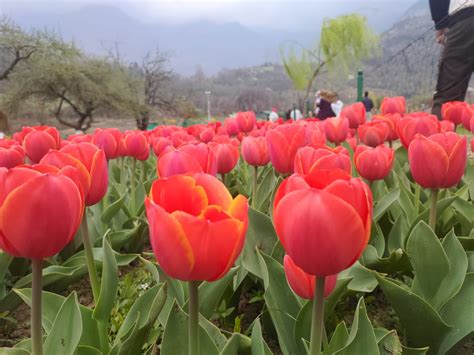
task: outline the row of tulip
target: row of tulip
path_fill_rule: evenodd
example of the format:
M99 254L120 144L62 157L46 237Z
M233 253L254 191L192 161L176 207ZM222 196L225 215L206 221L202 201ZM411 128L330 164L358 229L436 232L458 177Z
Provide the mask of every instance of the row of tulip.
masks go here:
M284 353L304 353L309 340L309 353L354 353L362 345L370 349L366 353L378 353L388 342L402 343L393 332L373 330L366 315L363 297L357 309L350 337L343 323L334 329L332 338L327 340L324 322L324 304L334 303L347 291L371 292L379 284L405 328L409 346L428 347L435 354L458 345L472 329L464 314L442 318L456 307L469 307L464 295L474 286L467 259L472 251L472 203L474 186L471 167L468 168L467 138L454 132L459 124L474 130L474 108L464 103L449 103L442 107L445 120L439 121L428 113L405 113L404 98L385 98L381 115L365 123L365 111L360 103L346 107L339 118L274 123L257 121L253 112L241 112L223 122L192 126L186 129L163 125L149 132L130 131L123 133L116 129L97 129L93 135L76 135L61 140L58 130L52 127L26 127L11 139L0 141L0 249L13 256L32 260L32 291L12 290L32 305L32 338L17 348L41 354L43 348L42 324L48 334L44 343L47 353L119 353L136 349L141 352L163 308L169 308L159 324L165 329L160 346L163 353L179 353L183 345L171 346L168 340L177 331L186 332L175 324L185 315L168 307L188 304L189 341L184 343L188 353L234 353L249 345L253 353L268 353L270 350L262 337L260 321L253 323L251 339L235 333L228 339L220 333L209 340L210 324L198 316L214 309L199 298L199 293L216 292L218 304L232 282L234 292L243 286L245 279L254 279L265 287L265 302L281 349ZM149 239L157 265L152 266L144 256L140 260L155 273L159 284L166 280L166 287L153 287L136 302L136 310L126 319L112 344L108 336L108 323L117 290L119 256L113 251L123 249L130 234L121 234L119 244L110 234L130 229L136 232L141 224L149 226ZM41 271L45 258L48 264L54 255L69 256L63 267L78 266L78 253L87 266L95 307L89 316L77 304L74 293L60 302L57 311L80 313L81 333L58 343L64 323L58 317L51 326L41 316L41 283L49 266ZM407 303L425 310L424 317L442 324L434 337L413 330L405 307ZM305 304L277 287L284 272L289 285L297 296L313 302ZM411 278L413 284L409 293L386 275ZM425 270L440 263L447 271L431 278ZM293 324L279 314L277 307L293 315L300 323ZM463 236L447 235L440 242L439 231L453 228ZM431 261L424 257L420 247L443 259ZM92 324L98 340L84 339ZM455 252L462 265L449 266ZM369 322L369 328L357 328L357 322ZM189 292L183 292L181 281L188 282ZM429 349L410 349L421 354ZM100 279L97 268L98 260L102 270ZM140 339L131 330L142 331ZM313 314L306 314L313 303ZM436 290L444 287L443 296ZM98 237L89 233L99 230ZM208 334L202 337L203 326Z

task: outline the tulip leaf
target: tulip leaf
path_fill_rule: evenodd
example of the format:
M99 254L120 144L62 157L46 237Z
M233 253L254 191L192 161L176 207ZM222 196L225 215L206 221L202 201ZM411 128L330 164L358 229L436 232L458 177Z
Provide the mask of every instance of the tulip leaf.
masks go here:
M375 203L373 213L373 222L377 222L391 206L394 203L399 200L400 192L400 188L395 188Z
M474 273L469 273L466 276L462 287L458 293L445 305L441 311L441 315L445 321L454 326L443 340L440 346L439 353L444 354L454 347L461 345L466 340L474 334L474 306Z
M464 221L463 225L468 233L474 228L474 209L472 201L468 202L458 197L455 200L452 205L458 216L459 217L463 217L462 221ZM461 220L460 218L457 220Z
M332 336L327 349L325 349L324 354L325 355L331 355L342 349L346 344L349 338L349 333L346 326L344 320L337 325L337 326Z
M436 298L442 282L450 272L450 263L448 257L439 240L428 225L421 220L412 231L407 242L407 253L414 270L415 276L412 287L412 291L424 299L436 309L437 305Z
M245 354L250 352L251 348L251 340L247 337L239 333L233 333L227 342L225 346L218 355L224 355Z
M242 255L242 262L244 267L250 272L260 278L263 278L263 275L259 260L257 253L257 250L262 250L266 255L271 253L275 244L278 240L272 222L268 216L249 207L249 220L244 249Z
M405 355L424 355L428 353L429 347L417 348L407 347L403 345L402 346L402 354Z
M165 303L167 290L166 289L166 284L156 285L143 293L133 304L128 313L117 334L114 345L124 340L126 334L134 327L134 323L137 322L139 334L137 334L134 340L135 344L139 345L138 352L139 352L146 339L151 328L155 322Z
M391 252L389 256L384 258L380 258L377 253L375 249L372 245L368 245L364 251L361 260L366 267L372 270L383 273L391 273L403 271L411 271L412 268L409 260L407 256L402 249L398 249Z
M401 287L394 282L386 278L377 275L378 282L384 294L396 312L406 332L406 336L410 346L436 348L440 341L450 330L451 328L433 308L433 307L418 295L406 289Z
M222 278L216 281L212 282L203 282L199 287L199 308L200 312L204 317L209 318L213 313L218 306L226 289L231 285L234 276L238 268L233 268Z
M257 190L256 198L257 204L257 210L261 211L265 211L265 210L269 205L269 201L275 188L276 184L278 180L275 176L273 169L271 168L263 167L265 168L263 179L259 182Z
M225 346L227 342L227 339L225 335L221 333L220 329L214 324L200 314L199 317L200 326L207 332L216 345L219 350L222 350Z
M82 319L76 292L72 292L65 300L58 312L50 331L44 343L44 354L61 354L65 355L74 354L81 338L83 328Z
M409 189L403 184L399 184L400 188L400 194L398 202L405 217L409 224L411 224L417 216L414 205L415 205L415 197Z
M0 349L0 354L5 355L31 355L31 352L25 349L17 348L7 348L3 347L1 348Z
M353 321L347 342L347 344L341 349L335 353L341 355L345 354L349 355L354 354L378 354L378 347L377 342L373 328L367 314L363 296L359 300L355 313Z
M103 224L108 225L109 225L113 217L122 209L124 204L123 204L126 194L123 194L119 199L115 201L102 211L101 216L100 218Z
M46 333L49 334L58 313L61 307L65 301L65 297L52 292L42 291L42 324ZM80 344L95 347L100 347L100 340L98 331L97 322L92 317L92 310L86 306L78 305L81 313L82 325L83 330ZM31 306L32 293L32 289L14 289L15 293L18 294L25 303Z
M296 354L304 354L304 347L301 341L294 338L294 330L295 320L301 308L300 303L289 287L284 273L283 266L271 257L262 253L262 257L265 262L268 272L268 285L264 297L269 313L275 326L278 337L279 343L283 353Z
M76 355L101 355L102 353L101 351L96 348L91 347L89 346L79 345L75 354Z
M398 216L395 221L388 235L388 240L387 244L389 253L399 249L405 249L405 242L408 235L409 230L409 226L406 219L403 214Z
M189 351L188 338L188 315L174 302L166 324L165 330L164 331L160 354L167 355L188 355ZM199 354L218 354L219 352L216 344L206 330L200 325L199 334Z
M6 274L9 268L10 264L13 259L13 257L6 253L0 250L0 299L2 299L6 294L6 285L4 281L5 277Z
M396 331L386 331L384 335L379 339L377 339L378 347L380 355L385 355L402 354L402 345Z
M104 258L102 272L100 291L99 298L93 313L93 318L97 320L106 322L114 305L118 289L118 268L114 253L107 238L103 241L103 254Z
M360 292L372 292L376 288L377 284L376 273L369 269L364 266L357 261L350 268L343 271L339 274L338 278L349 278L353 279L349 282L348 289L353 291Z
M271 352L266 345L264 340L263 340L261 324L260 323L260 319L257 319L254 324L252 329L251 342L251 354L254 355L262 355L271 354Z

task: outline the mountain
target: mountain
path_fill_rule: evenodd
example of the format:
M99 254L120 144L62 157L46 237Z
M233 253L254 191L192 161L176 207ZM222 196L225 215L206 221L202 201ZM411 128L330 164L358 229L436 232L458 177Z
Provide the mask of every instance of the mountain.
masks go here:
M345 12L357 11L367 16L372 26L378 30L385 29L395 22L413 0L404 0L395 4L386 2L376 3L369 1L345 6L343 2L326 7L335 7L331 11L316 3L307 5L298 3L294 7L300 7L299 12L304 10L303 5L308 7L304 18L295 15L295 26L291 27L278 26L278 21L286 19L287 13L279 14L280 18L275 17L275 25L271 28L263 24L264 14L252 14L257 18L262 17L262 26L245 26L235 21L223 22L215 22L207 20L198 20L182 23L166 23L156 20L147 22L131 15L117 6L91 4L69 9L65 4L48 9L47 5L39 9L15 8L13 1L13 11L6 11L17 23L25 28L47 28L57 31L67 40L72 39L89 54L103 55L118 45L122 58L131 61L140 61L147 52L157 47L169 53L173 69L180 74L191 75L199 67L207 74L213 74L224 68L236 68L257 65L267 62L280 62L279 48L282 43L288 40L297 40L306 45L311 45L318 36L321 24L325 16L332 17ZM305 23L304 27L297 22Z

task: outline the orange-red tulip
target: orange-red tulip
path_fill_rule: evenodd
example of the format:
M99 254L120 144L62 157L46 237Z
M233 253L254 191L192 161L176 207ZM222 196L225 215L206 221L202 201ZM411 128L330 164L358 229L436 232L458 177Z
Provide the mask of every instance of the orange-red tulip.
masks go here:
M180 150L172 150L166 150L162 153L158 159L157 164L157 171L159 177L164 178L179 174L194 172L203 172L203 168L195 158L190 154L184 151Z
M343 170L350 174L351 172L351 160L348 151L343 147L338 147L335 149L327 148L321 148L315 149L311 147L303 147L298 150L295 156L294 165L294 172L300 174L304 175L309 173L311 169L325 169L323 170L339 169Z
M389 129L388 125L384 122L378 121L372 121L358 127L357 130L360 140L366 145L373 147L377 146L384 143L387 139L389 133Z
M463 123L464 116L471 117L472 113L470 106L466 102L460 101L453 101L451 102L447 102L443 104L441 109L441 113L443 120L447 120L453 122L456 126Z
M267 143L265 137L261 136L259 137L247 136L242 140L241 151L243 158L249 165L256 166L264 166L268 164L270 160Z
M344 107L343 110L342 109L340 116L348 119L350 128L356 128L361 125L365 124L366 120L366 110L364 104L360 102Z
M439 122L436 116L424 113L417 113L415 114L407 115L399 120L397 124L397 131L401 142L405 148L409 148L408 147L416 134L420 134L424 136L429 136L440 132L440 127Z
M373 117L373 122L385 122L388 128L388 135L386 140L390 142L394 141L398 139L398 134L396 129L398 121L401 117L401 115L397 113L392 114L382 115L377 115Z
M282 174L293 173L294 158L298 149L306 145L306 129L304 126L296 124L285 124L276 127L276 128L268 130L266 134L266 139L269 151L270 160L276 171Z
M299 297L310 300L314 299L315 283L315 276L306 273L300 268L295 264L289 255L285 255L284 260L284 269L287 281L291 288ZM324 297L327 298L333 291L336 285L337 279L337 275L326 276L326 280L324 290Z
M4 167L9 169L24 163L25 158L25 154L23 149L16 141L10 140L0 140L0 167Z
M217 161L216 157L213 152L209 147L209 146L203 143L197 144L189 144L181 146L178 150L185 152L191 155L195 159L196 159L202 168L202 172L210 174L215 176L217 173Z
M147 160L149 156L150 146L149 148L148 140L146 136L143 131L130 131L125 134L123 141L125 148L125 155L141 161Z
M229 136L234 136L238 135L240 131L239 128L239 127L235 118L230 117L226 119L225 118L224 125L225 130Z
M442 120L444 121L439 121L439 123L440 133L451 132L455 132L455 125L452 121L446 120Z
M277 191L274 202L273 214L275 229L285 251L302 270L317 277L322 277L334 275L349 267L357 261L369 241L372 217L372 194L367 185L360 179L352 178L342 170L320 170L312 169L308 175L293 175L283 181Z
M169 276L184 281L201 280L214 281L224 276L232 266L242 250L248 222L248 208L247 199L239 194L234 200L223 184L216 178L207 174L196 174L192 176L176 175L166 179L159 179L154 182L149 196L145 202L147 218L150 226L150 241L158 263Z
M169 139L165 137L157 137L153 139L152 140L152 147L154 152L157 157L168 147L172 147L173 146L173 142Z
M398 96L400 97L386 97L382 100L381 107L380 107L382 115L397 113L401 115L405 114L406 106L406 102L405 97Z
M61 149L61 152L68 154L80 161L82 163L89 173L90 179L90 187L86 197L86 205L91 206L100 201L106 194L108 186L108 169L106 157L104 151L98 148L94 145L90 143L79 143L68 145Z
M251 111L246 111L248 112L238 112L236 116L236 120L239 130L246 133L252 131L256 124L256 117L255 113Z
M349 122L347 118L341 116L339 117L332 117L325 120L324 121L323 125L326 136L329 141L338 144L346 140L349 132Z
M462 137L452 132L433 134L429 137L418 135L414 138L409 147L408 154L411 172L414 179L422 187L435 189L442 188L448 188L457 185L464 174L467 162L467 143L466 136Z
M389 148L382 145L375 148L364 146L357 146L354 156L354 160L356 168L360 176L370 181L374 181L384 179L392 169L394 157L394 151L390 148Z
M206 128L200 133L199 137L202 143L207 143L213 140L215 133L214 129L213 129L209 127L207 128Z
M14 138L21 143L28 158L34 163L38 163L45 154L51 149L58 150L61 146L61 141L59 132L55 127L43 126L36 126L34 127L24 127L21 132L15 133Z
M83 198L75 182L63 174L50 172L45 173L32 169L21 167L16 167L9 170L0 167L0 248L13 256L34 259L41 259L53 256L63 249L73 238L81 221L84 208Z
M114 159L125 154L125 149L122 134L119 130L115 128L111 128L103 129L97 128L93 136L91 142L95 145L100 149L104 150L107 160Z

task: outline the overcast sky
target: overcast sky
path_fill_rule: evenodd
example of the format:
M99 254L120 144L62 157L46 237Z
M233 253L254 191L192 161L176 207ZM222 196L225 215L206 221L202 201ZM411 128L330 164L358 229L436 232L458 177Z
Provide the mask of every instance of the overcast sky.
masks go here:
M148 22L156 22L181 23L198 20L208 20L216 22L238 22L244 25L255 27L290 28L297 30L310 25L313 18L331 17L350 12L360 12L375 21L381 13L387 14L393 11L395 17L399 15L417 0L319 0L306 1L296 0L166 0L139 0L135 1L105 0L0 0L0 12L14 17L20 13L32 13L53 15L77 10L88 4L112 5L125 11L130 15Z

